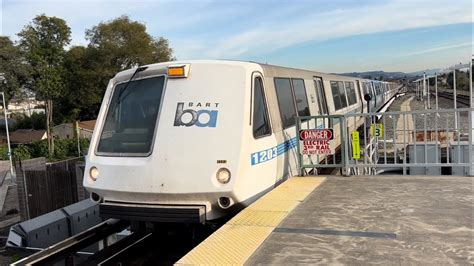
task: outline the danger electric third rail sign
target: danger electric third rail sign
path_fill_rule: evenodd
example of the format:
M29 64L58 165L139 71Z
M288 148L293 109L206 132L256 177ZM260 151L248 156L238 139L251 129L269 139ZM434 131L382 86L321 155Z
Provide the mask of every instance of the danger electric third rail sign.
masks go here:
M311 129L307 130L299 130L300 153L304 155L309 155L324 154L326 155L335 153L335 148L333 144L334 135L333 133L333 129Z

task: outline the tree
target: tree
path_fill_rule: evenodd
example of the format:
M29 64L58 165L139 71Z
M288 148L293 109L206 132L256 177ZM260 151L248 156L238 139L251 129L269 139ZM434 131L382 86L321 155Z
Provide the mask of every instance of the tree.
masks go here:
M435 86L436 81L437 80L433 77L429 79L429 85L431 86ZM437 78L439 78L438 76Z
M101 58L103 63L113 67L114 73L118 71L134 67L140 65L153 63L173 60L172 51L168 44L168 41L162 37L154 38L146 32L146 26L136 21L131 21L128 16L121 16L107 23L101 23L86 31L86 37L90 42L89 47L97 50L98 54Z
M469 75L468 73L457 70L456 71L456 89L459 90L469 90ZM452 90L454 88L453 79L453 72L451 71L452 72L448 73L447 79L447 83Z
M17 35L20 37L20 47L25 54L27 60L33 69L32 74L32 78L31 89L46 101L45 107L46 115L46 125L48 140L48 149L51 155L54 151L54 139L52 134L53 120L53 101L59 97L64 91L63 65L65 48L70 42L71 31L64 20L56 17L48 17L44 14L36 16L30 24L25 26L22 31Z
M4 73L4 76L6 80L6 83L0 85L0 90L5 92L5 97L8 102L14 95L18 93L21 87L28 82L29 72L29 66L25 62L24 56L19 47L15 46L12 41L8 37L4 36L0 36L0 73Z
M131 20L126 16L122 16L108 22L102 22L86 31L86 37L90 42L87 47L75 46L65 53L64 68L67 85L67 89L59 99L60 103L56 109L55 117L71 121L78 119L95 119L97 115L108 82L117 72L140 65L173 60L172 51L166 39L161 37L155 38L146 32L146 25Z
M67 90L59 99L60 103L56 109L55 117L63 121L71 122L79 118L88 120L96 117L103 95L105 88L102 84L103 75L97 67L95 61L88 48L80 46L74 46L66 54L64 64L65 76L67 84Z

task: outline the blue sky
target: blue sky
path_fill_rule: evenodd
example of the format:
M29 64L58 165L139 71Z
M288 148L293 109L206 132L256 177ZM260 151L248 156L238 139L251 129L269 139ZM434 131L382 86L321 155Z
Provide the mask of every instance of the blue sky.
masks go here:
M233 59L266 62L273 64L331 72L365 71L372 70L399 71L414 71L432 68L442 68L461 62L468 62L473 51L473 8L471 0L358 0L276 0L272 1L254 0L209 1L205 0L167 1L137 0L133 1L117 0L0 0L2 4L1 21L1 34L16 40L16 34L36 15L43 13L49 16L57 16L66 20L72 31L72 45L87 45L83 32L102 21L107 21L123 14L146 24L148 32L155 37L162 36L168 39L178 59Z

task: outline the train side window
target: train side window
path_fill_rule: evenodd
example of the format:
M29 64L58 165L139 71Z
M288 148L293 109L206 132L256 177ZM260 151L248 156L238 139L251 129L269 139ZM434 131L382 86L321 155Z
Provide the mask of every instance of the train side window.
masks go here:
M269 121L265 98L263 88L263 83L261 77L256 77L254 80L254 92L253 115L253 135L255 139L261 137L272 134L271 133L270 125Z
M338 83L339 91L341 102L342 109L343 108L348 106L347 102L347 98L344 86L344 83L342 81L338 81Z
M370 94L371 96L372 98L373 96L373 95L372 91L370 87L370 83L368 82L364 82L365 86L365 94Z
M336 111L342 108L342 105L340 97L338 85L336 81L332 81L330 82L331 88L331 90L333 97L335 109Z
M356 103L357 101L354 84L353 82L345 82L345 87L349 104L350 105L352 105Z
M293 88L294 88L295 99L297 111L298 116L310 116L309 104L308 103L304 81L303 79L292 79Z
M282 123L283 128L285 129L294 125L295 125L296 109L295 110L294 98L292 93L290 79L288 78L274 78L275 88L281 117Z
M315 78L314 80L317 98L318 99L319 113L320 115L328 114L327 104L325 96L323 84L321 78Z

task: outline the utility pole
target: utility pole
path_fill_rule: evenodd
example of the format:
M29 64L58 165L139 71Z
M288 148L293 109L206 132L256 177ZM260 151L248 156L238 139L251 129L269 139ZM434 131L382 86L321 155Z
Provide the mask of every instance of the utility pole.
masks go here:
M454 127L456 131L458 129L457 116L456 109L457 111L457 99L456 82L456 67L454 67L453 74L453 89L454 107L454 111L455 109L454 116Z
M422 93L423 99L425 110L427 109L426 100L425 102L426 88L426 74L424 71L423 76L423 95Z
M11 177L13 182L16 182L15 177L14 170L13 172L12 155L10 141L9 132L6 103L4 92L1 92L3 105L4 114L6 133L8 149L8 155L10 163L10 171ZM4 73L0 73L0 81L3 85L4 84L7 82L5 78Z

